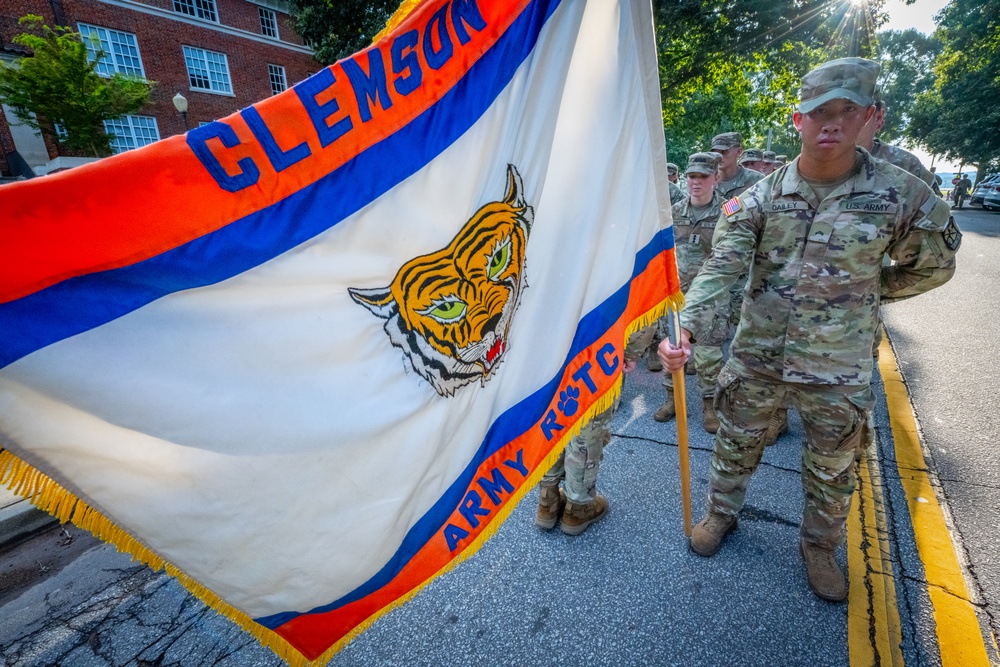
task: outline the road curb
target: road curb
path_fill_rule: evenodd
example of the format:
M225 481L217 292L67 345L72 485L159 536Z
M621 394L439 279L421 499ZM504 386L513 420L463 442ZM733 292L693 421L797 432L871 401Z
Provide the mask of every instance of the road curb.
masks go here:
M33 506L26 500L21 500L0 509L0 551L5 549L58 522L55 517Z

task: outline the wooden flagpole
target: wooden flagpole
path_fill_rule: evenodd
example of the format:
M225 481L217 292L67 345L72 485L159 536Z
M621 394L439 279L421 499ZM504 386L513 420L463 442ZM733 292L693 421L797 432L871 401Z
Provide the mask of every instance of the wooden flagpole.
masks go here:
M684 532L687 537L691 537L692 527L688 433L684 366L677 370L672 372L678 441L679 461L679 470L681 486ZM676 309L672 309L673 325L673 338L672 342L675 346L680 347L680 328L679 315Z

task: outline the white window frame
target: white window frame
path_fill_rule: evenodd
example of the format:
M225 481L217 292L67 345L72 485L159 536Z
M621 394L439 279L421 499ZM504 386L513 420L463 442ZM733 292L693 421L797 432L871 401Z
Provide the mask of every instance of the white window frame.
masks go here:
M276 12L272 9L263 7L258 5L258 11L260 22L261 34L267 37L275 39L280 39L279 30L279 26ZM267 24L268 22L274 27L269 31Z
M220 23L218 16L218 9L216 0L172 0L172 7L175 12L214 23Z
M137 39L135 34L86 23L78 23L78 29L87 48L89 61L93 62L96 58L97 51L92 40L97 39L106 55L98 64L96 70L101 76L109 77L116 73L139 76L145 80L145 72ZM134 59L138 64L137 68L133 63L126 64L125 59ZM135 49L134 55L125 51L129 48Z
M198 47L183 45L182 50L185 61L190 89L196 91L233 96L232 79L228 64L228 57L226 53L212 51ZM209 86L196 85L195 78L207 80ZM200 67L200 71L196 71L192 76L192 64ZM218 80L224 69L225 81ZM213 61L213 57L221 59L221 68L220 63ZM216 70L211 66L216 65Z
M105 132L113 136L111 144L113 153L117 154L153 143L161 139L156 118L151 116L123 116L112 120L104 121ZM124 132L118 132L120 128Z
M286 70L284 66L273 64L267 64L268 76L271 89L272 95L276 95L288 89ZM277 91L277 85L281 85L281 89Z

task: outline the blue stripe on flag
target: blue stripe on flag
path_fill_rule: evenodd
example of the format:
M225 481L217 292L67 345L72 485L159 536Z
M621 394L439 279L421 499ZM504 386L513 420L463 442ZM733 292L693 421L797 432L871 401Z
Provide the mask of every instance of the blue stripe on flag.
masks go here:
M4 332L0 352L0 369L43 347L105 324L173 292L210 285L247 271L328 230L424 167L473 126L502 92L533 49L543 26L562 0L533 0L497 41L450 91L412 122L325 177L273 205L172 250L127 267L72 278L15 301L0 305L0 331Z
M551 381L497 418L488 431L477 453L463 472L435 504L414 525L405 536L400 546L383 568L355 590L330 604L315 608L305 613L321 613L333 610L365 597L389 583L428 541L443 527L463 498L481 464L501 448L533 427L540 421L552 398L558 390L567 365L584 350L605 334L623 314L628 303L631 284L631 280L581 319L566 359ZM659 232L636 256L632 279L642 273L653 259L663 251L675 247L672 227ZM284 612L254 619L258 623L273 630L302 614L298 612Z

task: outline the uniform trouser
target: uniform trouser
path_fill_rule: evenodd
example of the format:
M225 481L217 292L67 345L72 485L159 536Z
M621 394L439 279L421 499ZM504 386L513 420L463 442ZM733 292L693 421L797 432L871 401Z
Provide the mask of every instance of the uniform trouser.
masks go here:
M804 385L741 375L727 367L721 372L715 406L720 422L710 466L709 511L736 516L742 507L750 479L760 462L764 446L764 438L771 415L781 406L796 408L801 416L805 432L801 477L804 496L804 507L800 533L803 541L831 550L843 542L845 524L855 486L855 456L864 436L867 413L871 410L873 398L869 387L845 387L829 385Z
M567 500L574 503L583 504L588 503L596 497L596 483L604 447L610 439L610 431L608 427L619 402L617 399L612 407L597 415L572 438L556 462L543 477L540 483L543 486L557 486L562 481Z

